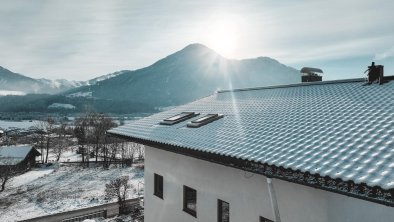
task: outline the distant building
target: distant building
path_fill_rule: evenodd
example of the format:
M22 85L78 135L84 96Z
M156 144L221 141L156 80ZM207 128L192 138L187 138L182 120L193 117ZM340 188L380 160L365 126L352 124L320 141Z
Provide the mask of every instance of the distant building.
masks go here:
M36 162L36 157L42 155L36 149L31 146L27 145L21 145L17 146L6 146L0 147L0 169L3 167L7 166L11 166L13 168L18 171L22 171L27 170L35 166Z
M125 138L145 145L145 222L168 221L209 221L256 222L260 221L305 222L350 222L393 221L394 213L394 78L390 77L383 85L376 84L366 85L364 79L321 82L283 86L221 91L200 100L138 120L132 123L107 131L112 135Z

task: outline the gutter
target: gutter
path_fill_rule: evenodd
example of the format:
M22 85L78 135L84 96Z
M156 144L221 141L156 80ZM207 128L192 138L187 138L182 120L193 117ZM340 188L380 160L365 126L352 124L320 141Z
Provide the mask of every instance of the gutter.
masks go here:
M179 154L188 156L202 160L242 170L285 181L335 193L387 206L394 207L394 189L385 190L381 187L377 187L379 192L372 193L373 188L365 184L366 183L357 184L352 181L344 181L340 179L335 179L318 175L314 175L293 170L257 162L239 159L234 157L227 156L196 150L190 148L163 143L124 135L113 132L107 131L107 135L125 139L132 142L138 143L155 148ZM315 183L309 183L309 179L317 180ZM324 184L333 184L331 187Z
M275 220L275 222L281 222L279 210L277 202L276 194L275 193L274 186L272 182L272 178L267 177L267 181L269 194L271 202L271 204Z

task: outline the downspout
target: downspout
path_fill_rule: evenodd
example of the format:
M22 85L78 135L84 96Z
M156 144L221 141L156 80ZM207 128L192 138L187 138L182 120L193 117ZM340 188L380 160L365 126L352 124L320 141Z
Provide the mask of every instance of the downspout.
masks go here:
M280 217L279 210L278 206L275 192L274 187L272 182L272 178L267 177L267 181L269 194L271 202L273 213L275 218L275 222L281 222Z

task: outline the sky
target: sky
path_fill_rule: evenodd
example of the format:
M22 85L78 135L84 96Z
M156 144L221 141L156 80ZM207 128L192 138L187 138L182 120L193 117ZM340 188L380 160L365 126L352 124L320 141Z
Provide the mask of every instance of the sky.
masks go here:
M180 0L66 0L0 0L0 65L14 72L37 78L84 80L121 70L132 70L145 67L166 56L180 50L191 43L201 43L229 59L243 59L264 56L272 57L282 63L300 69L305 66L322 68L324 72L323 79L338 79L364 77L364 71L372 61L384 65L386 75L394 75L394 0L306 0L302 1L286 0L190 0L186 1Z

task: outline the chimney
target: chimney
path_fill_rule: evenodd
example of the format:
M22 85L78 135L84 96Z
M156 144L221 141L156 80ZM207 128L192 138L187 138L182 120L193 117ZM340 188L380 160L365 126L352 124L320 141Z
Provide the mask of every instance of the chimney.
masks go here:
M372 62L371 66L368 66L368 69L365 71L368 72L368 84L372 84L374 82L378 82L379 84L383 84L384 82L384 66L382 65L376 65L374 64L376 63Z
M304 82L311 82L322 81L322 76L317 74L318 73L323 73L323 71L321 69L308 67L303 67L300 72L301 72L302 76L301 77L301 81Z

